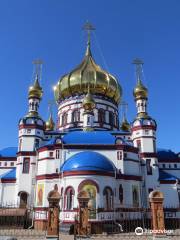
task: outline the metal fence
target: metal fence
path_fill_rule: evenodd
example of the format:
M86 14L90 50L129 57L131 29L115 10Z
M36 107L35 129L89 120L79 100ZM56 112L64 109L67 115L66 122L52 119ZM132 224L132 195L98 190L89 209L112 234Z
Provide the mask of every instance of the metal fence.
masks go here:
M145 236L148 237L152 236L152 231L151 212L149 208L120 208L111 212L105 211L102 209L97 209L95 213L96 219L90 219L89 221L91 224L91 236L87 236L93 238L96 236L100 236L101 239L105 237L112 236L112 238L116 238L121 239L131 237L136 239L135 237L139 238L144 239ZM165 226L165 230L168 230L166 234L171 239L180 239L180 208L164 208ZM141 228L143 232L141 237L136 235L137 228ZM75 239L81 239L81 236L78 236L76 231L74 231L75 235ZM108 217L112 219L108 220ZM76 224L75 227L76 230Z

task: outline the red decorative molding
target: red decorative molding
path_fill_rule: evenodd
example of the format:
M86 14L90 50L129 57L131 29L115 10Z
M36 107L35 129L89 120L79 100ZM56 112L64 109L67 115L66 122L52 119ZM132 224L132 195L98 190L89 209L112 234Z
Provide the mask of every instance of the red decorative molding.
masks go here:
M53 173L55 174L48 174L40 175L36 176L36 180L40 180L49 179L53 179L57 178L55 179L60 178L60 175L57 173Z
M104 171L105 172L101 171L94 171L86 170L88 171L84 170L80 170L82 171L75 171L63 172L63 174L61 174L61 177L73 176L88 175L92 175L107 176L114 177L115 175L115 173L112 173Z
M47 222L47 219L34 219L34 222Z
M48 207L34 207L34 210L37 211L48 211Z
M1 156L0 159L0 161L17 161L17 158L15 157L5 157Z
M50 145L44 146L38 149L38 152L42 152L50 150L55 150L62 149L62 144L53 144L55 145Z
M1 183L16 183L16 179L1 179Z
M158 159L158 162L161 163L180 163L180 158L175 159L171 160L165 159Z
M128 175L116 173L112 173L104 171L92 171L88 170L90 171L73 171L65 172L58 174L59 173L48 174L40 175L36 176L37 181L38 180L53 179L61 178L69 176L79 176L84 175L88 176L90 175L103 176L116 177L118 179L130 180L141 181L142 179L142 177L140 176L132 175Z
M157 158L157 153L147 152L141 152L140 155L141 158Z
M45 130L45 128L46 127L35 124L23 124L19 125L19 130L24 129L36 129Z
M143 129L147 129L156 131L156 126L150 125L144 125L140 126L135 126L130 129L133 131L142 130Z
M160 183L163 184L175 184L176 182L176 180L160 180Z
M46 157L44 158L38 159L38 161L49 160L54 160L56 158L52 157Z
M34 151L21 151L17 152L17 154L18 158L20 156L35 156L38 154Z

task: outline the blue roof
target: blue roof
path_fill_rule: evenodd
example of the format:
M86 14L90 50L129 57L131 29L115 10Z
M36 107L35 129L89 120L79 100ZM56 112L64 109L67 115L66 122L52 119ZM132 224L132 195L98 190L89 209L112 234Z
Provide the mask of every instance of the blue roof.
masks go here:
M5 148L1 150L0 151L0 157L16 157L16 152L17 154L18 148L16 147L9 147Z
M166 172L162 170L159 170L159 180L174 180L178 179L178 178L169 173Z
M99 171L114 172L115 168L114 164L106 157L103 155L97 152L87 151L83 152L81 152L74 155L65 161L63 165L62 165L60 169L62 172L71 171L86 170L95 171Z
M0 174L0 179L16 179L16 168L14 168L9 171L1 175Z
M157 152L157 156L159 161L164 160L169 160L169 161L173 160L177 160L178 158L178 154L177 154L170 150L162 149L158 149ZM179 159L180 161L180 158Z
M110 132L106 131L93 131L89 132L81 131L74 131L66 134L63 138L63 142L66 144L115 144L115 140L116 140L115 136L112 136Z

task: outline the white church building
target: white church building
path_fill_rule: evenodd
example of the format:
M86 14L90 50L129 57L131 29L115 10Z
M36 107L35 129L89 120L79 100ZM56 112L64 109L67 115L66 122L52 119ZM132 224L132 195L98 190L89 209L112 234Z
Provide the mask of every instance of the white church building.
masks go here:
M34 79L34 84L29 88L28 97L28 113L20 119L18 126L19 132L18 148L14 147L8 147L0 151L0 206L13 205L34 209L34 224L45 224L47 220L46 212L48 205L47 195L53 188L56 183L61 196L60 205L60 221L66 223L73 223L78 207L77 195L82 190L87 191L90 197L89 206L92 210L90 218L96 221L100 221L108 216L111 220L114 209L122 207L135 208L149 206L148 197L151 191L157 189L164 193L164 206L170 206L179 207L180 201L179 183L180 175L180 155L168 150L156 148L156 136L157 124L147 111L148 99L148 89L144 86L142 76L142 63L138 58L134 61L137 71L137 82L133 92L137 114L130 125L124 113L122 122L119 121L119 105L122 100L122 91L119 81L112 75L98 66L92 56L89 39L83 60L75 69L60 78L54 90L58 110L56 127L51 114L47 122L42 119L39 112L39 108L43 93L39 79L38 70ZM102 209L99 214L97 209Z

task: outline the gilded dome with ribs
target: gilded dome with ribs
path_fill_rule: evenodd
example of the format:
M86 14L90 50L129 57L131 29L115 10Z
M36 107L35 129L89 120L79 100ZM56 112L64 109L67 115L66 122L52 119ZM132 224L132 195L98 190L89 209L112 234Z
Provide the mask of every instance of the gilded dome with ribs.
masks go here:
M57 102L69 97L77 95L86 94L88 91L88 86L89 86L91 94L104 96L112 100L117 104L119 103L121 98L122 92L121 86L119 84L117 79L113 76L107 72L102 69L95 62L92 56L90 48L90 43L88 43L86 53L84 58L80 65L78 66L68 74L63 76L59 81L54 90L55 92L55 98Z

